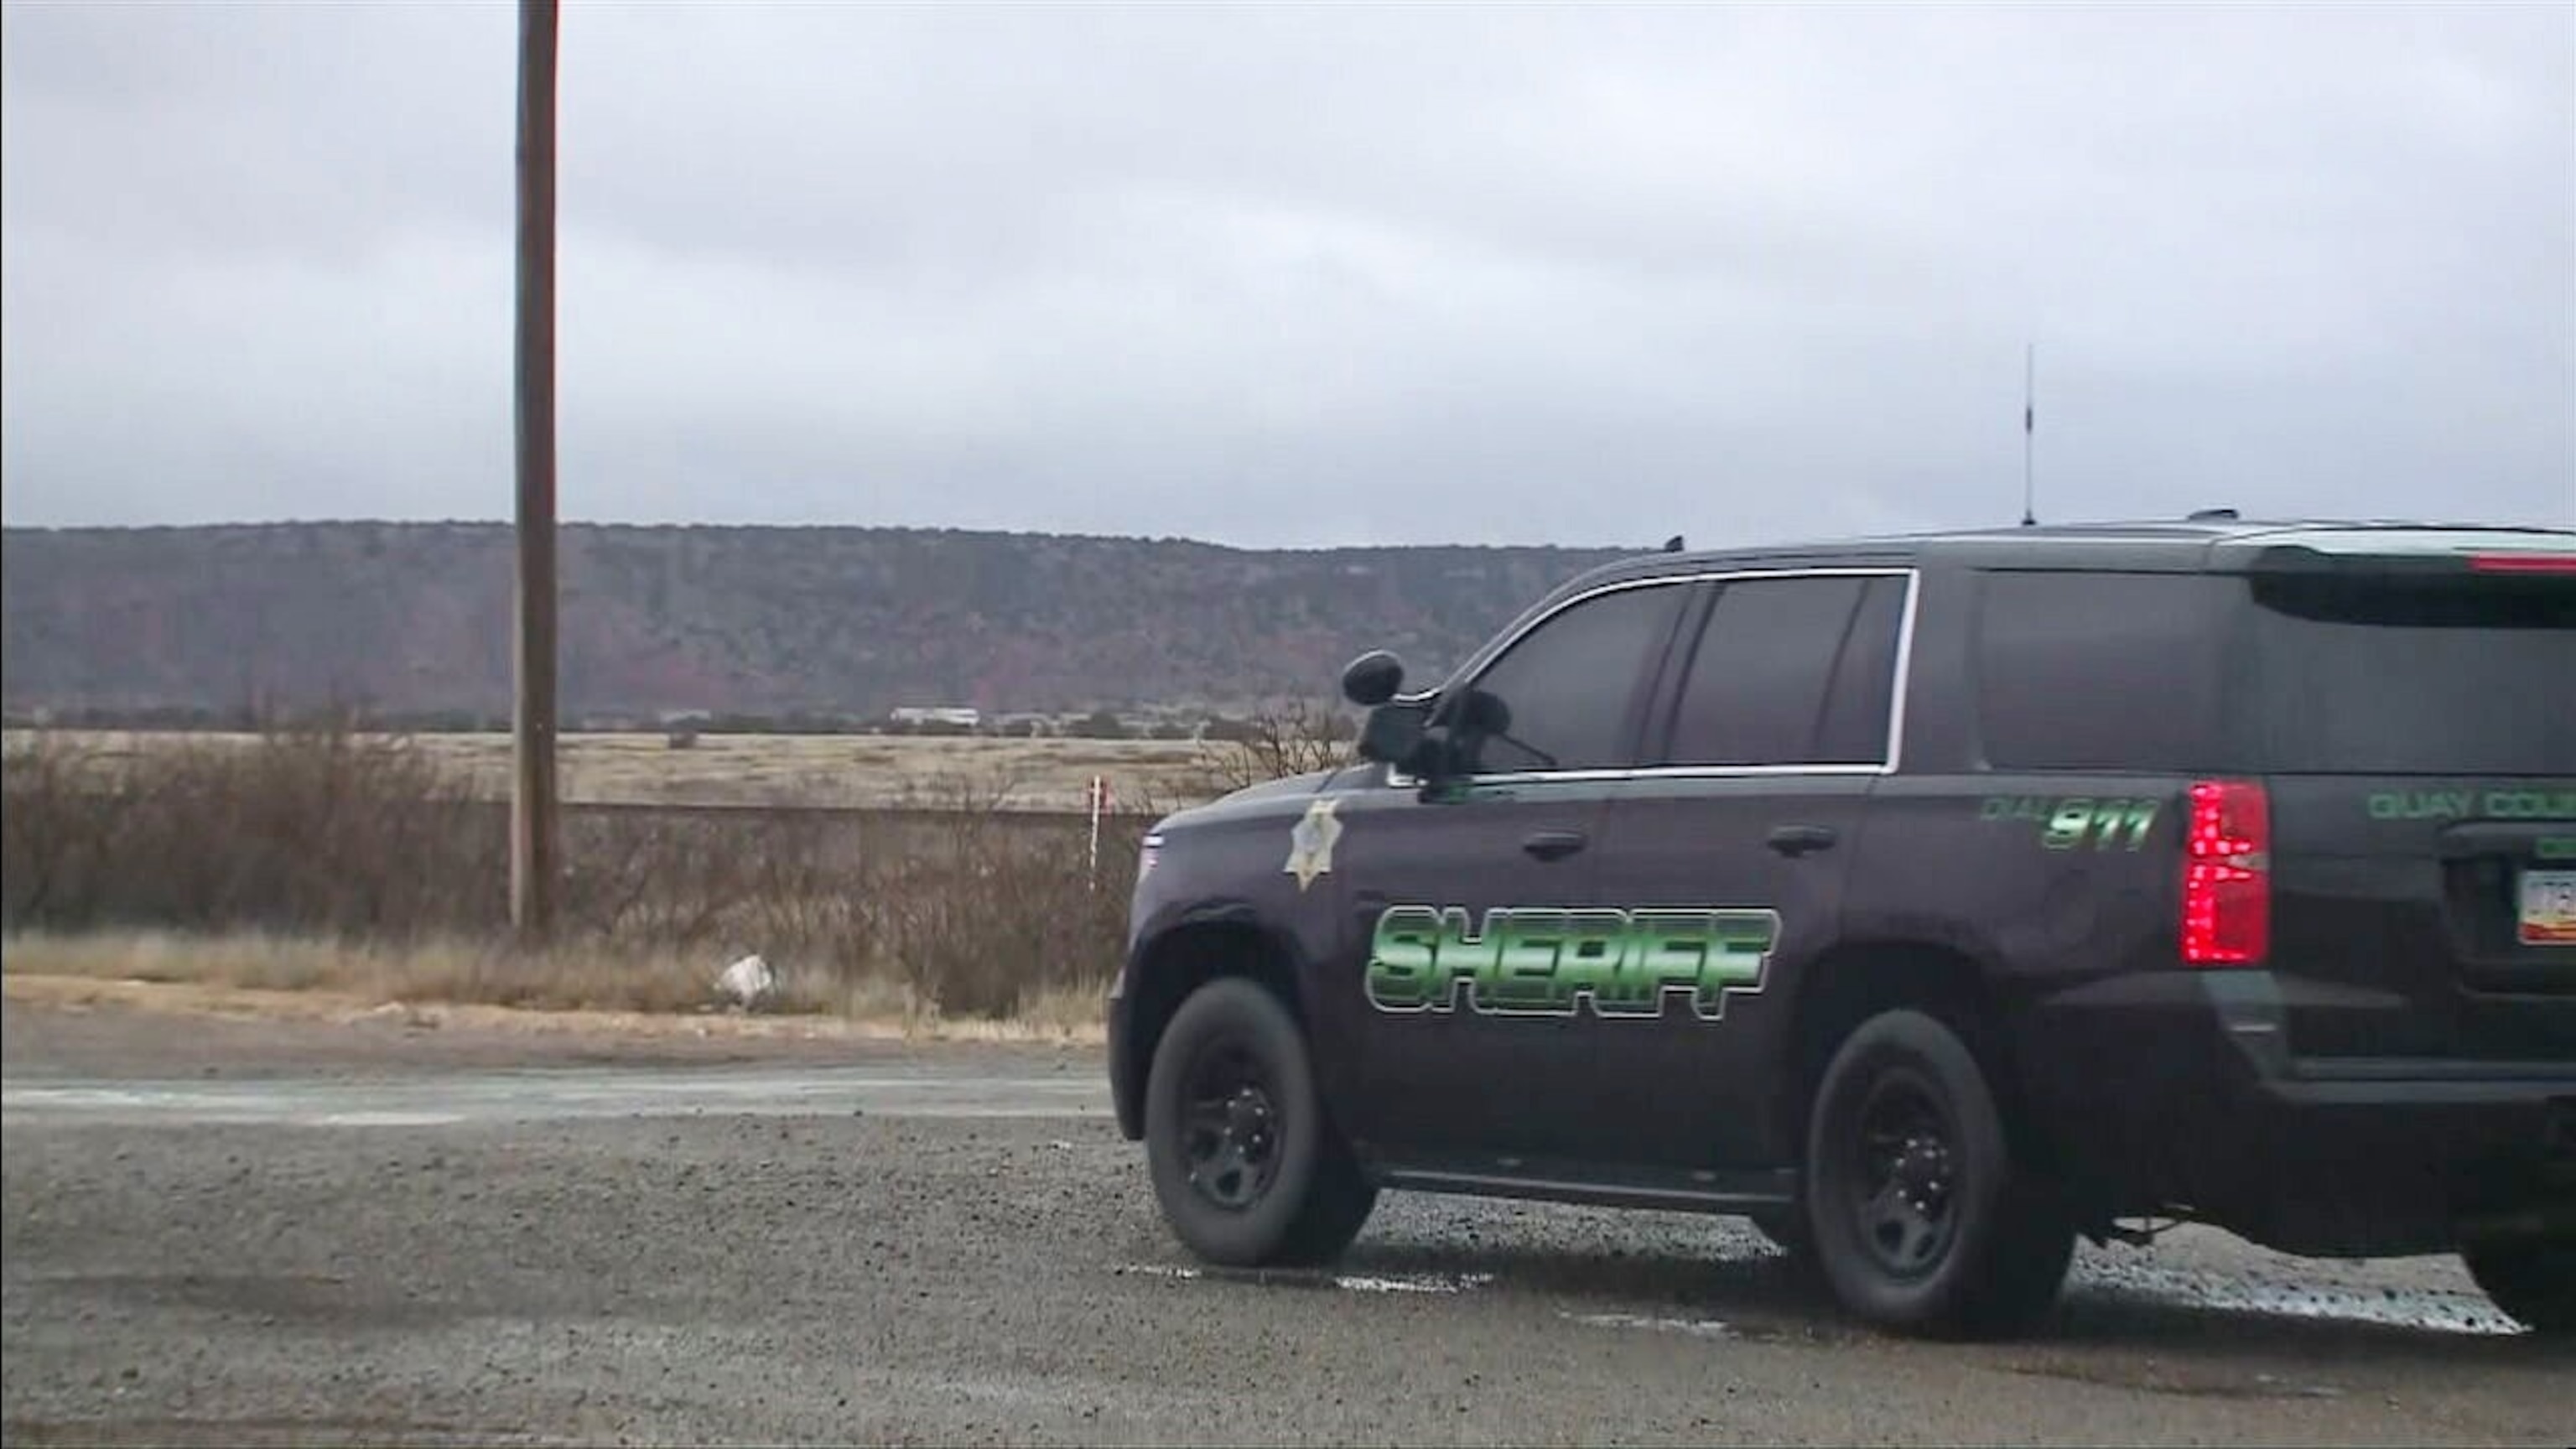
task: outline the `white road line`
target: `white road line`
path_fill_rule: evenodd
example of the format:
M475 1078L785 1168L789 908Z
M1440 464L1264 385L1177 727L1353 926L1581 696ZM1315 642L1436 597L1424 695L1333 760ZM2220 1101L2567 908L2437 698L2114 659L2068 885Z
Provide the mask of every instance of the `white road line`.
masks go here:
M1456 1293L1490 1284L1494 1280L1491 1273L1467 1273L1463 1274L1429 1274L1338 1276L1332 1280L1335 1286L1347 1291L1378 1293Z
M1194 1266L1161 1264L1127 1264L1114 1269L1117 1274L1163 1278L1176 1281L1201 1281L1257 1283L1272 1280L1304 1286L1327 1284L1342 1291L1375 1294L1454 1294L1489 1286L1495 1279L1490 1272L1363 1275L1335 1275L1319 1279L1293 1270L1209 1270Z
M1732 1338L1741 1336L1733 1326L1720 1320L1690 1319L1648 1316L1623 1313L1578 1313L1559 1311L1558 1316L1569 1321L1593 1327L1652 1331L1710 1338Z

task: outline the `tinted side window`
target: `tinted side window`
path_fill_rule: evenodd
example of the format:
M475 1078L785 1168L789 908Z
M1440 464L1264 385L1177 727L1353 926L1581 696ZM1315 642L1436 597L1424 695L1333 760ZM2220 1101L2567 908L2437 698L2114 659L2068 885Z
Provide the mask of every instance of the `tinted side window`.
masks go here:
M2153 771L2224 767L2218 711L2230 600L2242 598L2241 580L2194 574L1999 572L1985 577L1977 653L1979 719L1988 763L2001 768Z
M1476 701L1469 712L1486 718L1465 720L1456 738L1468 770L1480 773L1623 767L1635 764L1628 728L1633 697L1648 659L1664 645L1673 615L1688 589L1668 585L1628 589L1599 596L1557 613L1515 644L1477 679L1473 692L1500 704L1499 714L1487 714L1493 703Z
M1705 625L1674 711L1670 763L1717 766L1881 762L1901 580L1851 576L1737 581L1724 586ZM1837 679L1847 674L1853 682L1838 688Z
M1888 761L1896 661L1908 580L1897 577L1870 578L1843 643L1840 659L1810 763L1880 765Z

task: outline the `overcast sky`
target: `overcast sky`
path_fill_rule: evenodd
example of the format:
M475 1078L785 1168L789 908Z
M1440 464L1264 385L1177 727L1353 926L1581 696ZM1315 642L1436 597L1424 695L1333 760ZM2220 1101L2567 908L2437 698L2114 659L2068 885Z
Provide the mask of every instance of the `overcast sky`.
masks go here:
M2576 6L1515 8L574 3L561 25L561 506L568 519L937 525L1183 535L1234 543L1735 541L2017 518L2025 342L2038 345L2038 470L2044 518L2174 515L2193 508L2576 523ZM505 3L5 3L3 509L13 525L303 518L509 516L515 7Z

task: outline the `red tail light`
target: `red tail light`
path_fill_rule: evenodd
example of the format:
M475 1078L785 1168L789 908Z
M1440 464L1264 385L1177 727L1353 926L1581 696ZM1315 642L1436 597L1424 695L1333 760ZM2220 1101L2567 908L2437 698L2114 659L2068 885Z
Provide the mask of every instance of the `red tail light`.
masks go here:
M2200 966L2258 965L2268 953L2270 920L2268 799L2261 784L2241 781L2199 781L2191 787L2182 898L2181 949L2184 962Z
M2576 554L2510 553L2485 553L2473 555L2470 561L2473 571L2491 573L2576 575Z

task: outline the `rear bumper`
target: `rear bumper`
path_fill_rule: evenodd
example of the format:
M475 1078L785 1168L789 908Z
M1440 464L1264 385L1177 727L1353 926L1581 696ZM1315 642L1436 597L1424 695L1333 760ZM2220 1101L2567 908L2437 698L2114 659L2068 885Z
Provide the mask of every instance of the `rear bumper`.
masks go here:
M2288 1251L2326 1254L2446 1251L2455 1246L2465 1222L2552 1213L2560 1230L2576 1234L2575 1204L2576 1078L2467 1081L2437 1078L2359 1082L2292 1078L2258 1085L2236 1147L2268 1165L2250 1195L2228 1205L2248 1236Z
M2267 1012L2264 972L2160 973L2097 984L2036 1005L2018 1036L2025 1095L2053 1156L2090 1200L2110 1213L2186 1212L2283 1251L2324 1256L2374 1256L2450 1250L2477 1220L2545 1216L2576 1233L2576 1064L2296 1059L2288 1055L2275 1012Z

